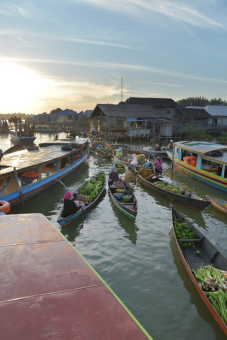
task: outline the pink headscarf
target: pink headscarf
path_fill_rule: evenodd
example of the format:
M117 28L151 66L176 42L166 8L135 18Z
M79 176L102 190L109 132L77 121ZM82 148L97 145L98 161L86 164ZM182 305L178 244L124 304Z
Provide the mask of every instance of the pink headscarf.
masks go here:
M69 191L67 191L64 196L64 199L70 200L69 199L71 196L71 192Z

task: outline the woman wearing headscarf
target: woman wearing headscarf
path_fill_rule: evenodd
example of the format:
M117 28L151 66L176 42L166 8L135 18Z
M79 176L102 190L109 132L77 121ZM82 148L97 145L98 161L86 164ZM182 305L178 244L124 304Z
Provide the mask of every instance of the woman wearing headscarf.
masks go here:
M134 182L135 178L133 171L133 167L130 165L124 175L124 182L129 183L130 183Z
M150 162L148 162L144 164L142 169L136 172L136 174L141 174L143 178L148 179L154 174L152 170L149 169Z
M113 166L110 171L109 176L109 183L110 185L117 181L121 181L120 180L117 170L115 166Z
M155 160L154 164L156 168L156 169L161 170L162 170L162 162L160 157L158 156L157 155L156 162Z
M64 201L63 214L62 212L63 217L66 217L75 214L79 209L80 211L81 206L78 206L76 201L74 201L74 197L75 199L78 193L76 192L72 194L71 193L70 191L67 191L64 196Z
M119 158L122 156L123 156L122 150L123 149L119 148L116 153L116 157Z

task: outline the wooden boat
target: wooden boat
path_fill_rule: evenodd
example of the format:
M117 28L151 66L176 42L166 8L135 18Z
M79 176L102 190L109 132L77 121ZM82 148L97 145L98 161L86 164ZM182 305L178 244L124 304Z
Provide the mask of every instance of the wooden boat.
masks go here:
M131 188L127 183L123 182L122 183L122 189L126 190L126 191L130 192L130 195L132 195L132 199L130 203L126 203L123 199L119 200L116 199L113 194L116 192L117 187L114 186L114 184L110 186L108 182L108 190L110 198L114 205L123 213L132 220L135 220L137 213L138 207L137 200Z
M227 146L220 144L206 142L192 141L194 142L183 141L181 142L174 143L173 153L167 151L169 158L176 164L192 176L201 181L214 187L227 192L227 179L225 176L225 170L227 166ZM222 163L223 167L222 175L220 176L213 172L214 166L207 167L208 162L216 163L216 167L217 166ZM192 156L185 157L184 154L187 153Z
M227 334L227 325L223 321L211 304L206 296L201 289L196 280L192 269L196 270L201 267L201 265L205 266L210 265L218 269L223 270L227 270L227 260L209 240L193 225L187 220L170 204L171 209L172 219L172 229L179 253L186 269L199 294L208 308L212 315L219 325L223 331L226 336ZM174 220L186 222L190 228L194 231L199 235L199 239L195 241L196 243L196 248L187 247L182 249L179 242L180 241L177 237L174 228ZM201 254L201 257L196 255L196 250L199 250Z
M88 141L80 146L80 148L69 151L62 151L60 145L51 145L45 148L39 148L39 150L30 151L26 150L15 152L12 154L4 155L0 164L0 185L1 189L0 194L0 199L7 201L13 206L29 198L56 183L56 180L63 178L71 173L87 159L89 152ZM49 168L48 172L42 172L42 168ZM81 158L76 158L77 154L80 154ZM32 175L27 177L26 173L30 173Z
M226 214L227 214L227 205L227 201L223 201L216 198L208 197L208 198L210 201L213 207ZM225 204L226 206L224 206Z
M18 132L16 131L14 131L10 130L10 132L11 138L10 138L12 143L14 144L23 143L21 144L33 143L36 138L35 136L34 138L34 135L30 137L31 136L24 137L26 136L19 136Z
M68 142L75 140L75 137L67 137L69 138L65 137L67 138L60 139L60 141L70 141ZM58 140L58 139L57 138L57 140Z
M63 206L58 217L57 222L63 227L64 227L71 222L76 219L80 216L83 215L83 212L81 208L77 213L66 217L62 217L63 210ZM98 195L95 199L90 202L86 202L85 205L85 207L83 209L85 213L87 210L92 208L97 202L105 190L106 183L105 178L99 191ZM74 191L76 191L80 192L80 190L81 186L86 186L88 179L87 181L83 183L79 188ZM92 179L96 179L97 181L98 176L96 175L97 176L92 176L89 180ZM104 172L103 174L105 175Z
M124 156L123 156L120 158L119 158L114 155L114 161L117 160L118 160L128 167L128 166L132 165L136 170L140 170L143 166L143 164L141 165L137 165L131 164L131 160L128 159L130 158L128 158Z
M170 199L194 209L202 210L210 204L210 200L205 200L190 192L183 190L182 189L181 194L177 194L167 190L158 187L156 183L152 183L144 178L138 174L137 177L138 181L144 185L149 189L153 190L161 194ZM159 179L159 182L165 186L170 185L178 189L180 189L176 186L161 179Z
M112 153L103 153L99 151L95 151L95 155L108 159L110 159L114 156L113 155Z

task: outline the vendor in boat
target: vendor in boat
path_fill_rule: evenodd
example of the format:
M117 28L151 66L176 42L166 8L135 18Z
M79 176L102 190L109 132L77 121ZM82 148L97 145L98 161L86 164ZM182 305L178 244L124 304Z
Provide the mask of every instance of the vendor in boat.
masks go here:
M59 136L58 138L58 133L56 133L55 138L55 140L58 140Z
M123 156L122 150L123 149L119 148L116 153L116 157L118 158L122 158L120 157Z
M154 163L156 169L161 170L162 170L162 161L160 157L158 156L157 155L156 160Z
M123 181L127 183L131 183L134 182L135 178L133 171L133 167L130 165L124 175L124 179Z
M155 147L155 151L161 151L161 148L159 144L156 144Z
M150 166L150 162L148 162L144 164L142 169L136 172L136 174L141 174L144 179L149 179L154 173L151 169L150 171L149 164Z
M102 151L102 145L100 144L98 144L98 146L96 150L99 152Z
M109 176L109 181L108 181L111 186L113 183L117 181L121 181L121 179L119 177L117 170L115 166L113 166L110 171Z
M76 198L78 194L78 192L76 192L72 194L71 193L70 191L67 191L64 196L64 204L62 216L65 218L66 217L74 214L80 210L81 206L78 206L76 201L74 201L74 198Z

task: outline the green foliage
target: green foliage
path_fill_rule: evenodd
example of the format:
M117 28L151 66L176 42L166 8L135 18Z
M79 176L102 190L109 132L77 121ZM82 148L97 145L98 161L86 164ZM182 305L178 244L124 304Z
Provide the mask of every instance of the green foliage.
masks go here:
M213 137L205 132L203 129L197 129L197 127L195 125L191 124L187 126L186 127L186 135L188 140L205 141L205 140L210 141L214 140L213 139Z
M227 142L227 132L222 132L220 136L218 138L219 143L223 143Z
M190 97L183 99L182 99L177 102L178 104L183 106L186 105L190 105L191 102L192 104L193 105L205 106L208 105L219 105L223 103L227 103L226 101L221 99L222 98L214 98L210 100L205 97L201 97L202 96L198 97Z
M61 108L57 108L52 110L51 109L50 114L53 114L61 112L63 110Z
M187 223L183 222L174 221L174 227L176 235L178 239L198 239L199 237L197 233L189 227ZM196 248L195 247L195 242L180 242L180 244L181 248L188 247Z

